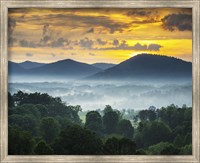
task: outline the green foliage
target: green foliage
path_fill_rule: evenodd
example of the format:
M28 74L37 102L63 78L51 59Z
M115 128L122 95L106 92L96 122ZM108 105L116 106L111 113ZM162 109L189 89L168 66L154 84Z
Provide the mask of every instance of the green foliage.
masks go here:
M178 155L180 151L179 149L175 147L172 143L165 142L161 142L155 145L153 145L149 147L147 152L148 152L149 155Z
M100 114L98 113L100 112L95 111L91 111L86 114L86 118L85 127L91 130L100 135L102 134L102 128L103 130L102 122L102 118Z
M164 148L160 153L162 155L178 155L180 152L181 151L172 144L170 144Z
M118 132L120 135L124 135L123 136L128 138L131 139L133 138L134 130L134 129L130 121L125 119L124 119L120 120L120 121L118 125Z
M39 111L38 110L35 106L36 105L30 104L24 104L13 108L13 114L16 114L24 116L27 115L31 116L32 118L38 120L40 117L41 116Z
M59 138L55 141L54 148L55 154L72 155L81 155L79 154L86 155L91 155L102 154L102 149L103 147L101 139L97 137L94 133L89 130L83 128L77 125L73 125L66 128L66 129L61 132Z
M36 146L34 150L34 153L38 155L49 155L53 154L53 150L49 145L48 146L44 140L41 140Z
M151 145L156 144L162 141L168 141L170 136L171 132L170 128L165 124L162 122L156 121L152 121L154 122L149 122L144 124L144 126L141 131L141 141L143 142L143 146L146 147L150 146Z
M14 101L13 97L9 91L8 94L8 107L10 108L14 107Z
M107 154L105 155L132 154L144 155L147 154L155 155L159 154L166 155L173 155L180 154L191 155L192 151L192 108L185 105L182 108L172 105L158 109L152 106L148 109L135 112L136 111L130 109L121 111L112 109L111 105L107 105L103 111L101 110L91 111L87 113L85 120L85 124L82 123L78 113L82 111L81 106L68 106L62 102L60 98L56 98L52 97L47 94L35 93L31 93L29 94L20 91L12 96L9 92L8 95L9 115L8 119L9 127L8 143L9 148L8 150L9 154L39 154L43 155L48 154L66 154L72 155L76 154L93 155ZM133 122L134 127L132 126L131 121ZM35 141L37 145L35 147Z
M8 117L9 125L13 125L13 126L15 125L26 131L29 131L31 134L36 135L37 133L37 123L35 119L29 115L24 115L24 116L22 115L15 114L11 115Z
M9 126L8 129L8 154L11 155L17 155L32 154L35 143L34 139L33 138L29 132L24 131L18 127L14 126Z
M54 118L50 117L46 117L42 119L40 125L40 130L41 134L46 142L49 143L53 142L53 141L59 134L59 124Z
M105 133L109 134L116 133L118 123L119 119L119 114L115 111L109 106L106 106L105 110L104 108L103 123L105 131Z
M180 149L180 154L185 155L192 155L192 144L187 144L189 145L186 145Z
M136 153L136 146L135 142L132 141L132 140L125 138L121 138L121 139L114 137L110 138L108 138L105 143L104 148L104 154L107 155L132 155Z

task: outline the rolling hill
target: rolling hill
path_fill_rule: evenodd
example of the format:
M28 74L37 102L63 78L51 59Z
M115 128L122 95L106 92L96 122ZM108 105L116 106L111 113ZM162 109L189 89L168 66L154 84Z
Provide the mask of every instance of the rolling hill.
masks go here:
M187 62L177 58L158 55L144 54L140 54L138 55L133 57L117 65L102 72L100 72L87 78L88 79L96 80L115 79L119 80L124 79L168 79L187 78L191 78L192 76L192 64L191 62Z
M35 68L29 70L29 74L34 75L38 75L53 76L70 77L80 78L95 74L96 73L102 71L102 70L91 65L75 61L70 59L65 59L67 60L63 60L48 64L46 64L42 66Z
M92 66L99 68L103 70L110 68L116 65L117 64L107 63L95 63L91 65L94 65Z
M44 63L33 62L29 61L27 61L19 63L20 66L25 69L30 69L43 66L44 65L46 64Z

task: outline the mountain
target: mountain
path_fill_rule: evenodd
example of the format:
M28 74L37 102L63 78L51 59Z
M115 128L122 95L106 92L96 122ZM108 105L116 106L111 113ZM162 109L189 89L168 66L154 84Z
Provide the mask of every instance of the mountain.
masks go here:
M92 66L99 68L103 70L110 68L116 65L117 64L105 63L95 63L91 65L94 65Z
M67 60L63 60L48 64L46 64L42 66L32 69L29 70L29 74L34 75L54 76L69 77L76 77L80 78L85 77L91 75L92 75L101 71L103 71L102 70L91 65L75 61L70 59L65 59Z
M44 63L33 62L29 61L27 61L19 63L20 66L25 69L30 69L43 66L44 65L46 64Z
M187 62L177 58L158 55L146 54L140 54L138 55L133 57L111 68L105 70L89 77L87 78L90 79L103 79L101 80L110 79L155 79L153 80L160 79L164 79L191 78L192 76L192 64L191 62Z
M8 61L8 73L11 74L25 74L26 72L27 71L23 68L17 63L10 61Z

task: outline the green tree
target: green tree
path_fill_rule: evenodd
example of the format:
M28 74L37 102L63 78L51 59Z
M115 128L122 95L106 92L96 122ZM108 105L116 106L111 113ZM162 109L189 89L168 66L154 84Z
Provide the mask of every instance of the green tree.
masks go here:
M104 111L103 119L103 123L104 127L106 133L109 134L116 133L117 127L119 120L119 114L111 108L107 106Z
M148 111L146 110L141 110L138 115L138 117L139 117L141 121L146 121L148 117Z
M185 155L192 155L192 144L187 144L189 145L186 145L180 149L180 154Z
M53 154L53 150L49 145L48 146L44 140L41 140L36 146L34 150L34 153L40 155L49 155Z
M112 138L108 138L105 143L104 148L104 154L109 155L131 155L136 153L136 146L135 142L131 141L130 139L124 138L118 139L120 138L113 137Z
M143 145L146 147L148 147L150 145L156 144L162 141L168 141L171 135L171 131L169 127L165 124L163 122L153 121L154 122L150 122L146 123L141 132Z
M153 121L156 120L156 114L155 110L148 110L148 114L147 112L149 121Z
M10 108L14 107L14 100L10 92L8 92L8 107Z
M123 119L119 121L118 127L118 131L120 135L124 135L123 136L128 138L131 139L133 138L134 130L134 129L130 121L125 119Z
M164 148L160 153L162 155L179 155L180 152L181 151L172 144L170 144Z
M149 146L147 151L149 155L170 155L170 154L174 155L179 154L179 150L176 148L175 148L173 144L166 142L160 142L160 143L150 146Z
M8 129L8 154L11 155L25 155L32 154L35 143L34 139L33 138L29 132L24 131L18 127L14 126L9 126Z
M60 134L59 138L55 140L54 148L55 154L70 155L95 155L102 154L102 150L103 146L101 139L96 136L96 134L87 129L81 127L77 125L72 125L63 130Z
M41 134L46 142L49 143L53 142L53 141L59 134L59 123L52 117L46 117L42 119L40 125L40 130Z
M100 112L95 111L91 111L86 114L86 118L85 127L91 130L100 135L102 134L102 118L100 114L98 113Z
M35 119L29 115L24 115L24 116L16 114L13 114L8 117L9 125L15 126L13 125L15 125L26 131L29 131L31 134L36 135L37 133L37 123Z

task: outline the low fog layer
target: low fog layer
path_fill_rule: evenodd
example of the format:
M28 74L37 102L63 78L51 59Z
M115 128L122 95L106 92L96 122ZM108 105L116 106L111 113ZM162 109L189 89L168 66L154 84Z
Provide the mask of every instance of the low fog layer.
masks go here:
M133 109L137 110L142 109L147 109L152 105L158 108L172 104L180 106L184 104L188 106L192 106L192 86L191 82L178 82L164 83L162 82L158 83L154 82L150 82L150 84L144 82L130 82L126 81L122 82L109 82L81 81L69 81L67 82L48 82L26 83L19 83L14 82L9 84L9 90L12 94L17 92L19 90L29 93L34 92L48 93L50 95L57 97L61 97L61 99L69 105L81 105L83 110L87 110L104 109L105 105L111 105L115 109Z

